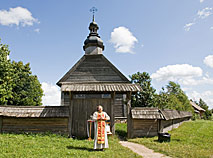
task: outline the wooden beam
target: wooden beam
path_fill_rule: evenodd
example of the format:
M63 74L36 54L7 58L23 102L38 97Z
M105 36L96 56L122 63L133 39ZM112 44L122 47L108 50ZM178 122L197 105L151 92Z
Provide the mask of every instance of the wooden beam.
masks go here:
M68 135L70 139L72 136L72 119L73 113L72 115L73 103L73 93L71 92L69 92L70 101L69 112L68 126Z
M115 123L114 118L115 120L114 111L115 97L115 92L111 92L111 119L110 117L111 121L111 131L114 136L115 133Z
M132 131L133 133L132 129L133 129L132 123L131 112L131 92L127 92L127 99L126 97L127 105L127 137L130 138L132 137Z
M3 117L0 117L0 133L2 133L3 120Z

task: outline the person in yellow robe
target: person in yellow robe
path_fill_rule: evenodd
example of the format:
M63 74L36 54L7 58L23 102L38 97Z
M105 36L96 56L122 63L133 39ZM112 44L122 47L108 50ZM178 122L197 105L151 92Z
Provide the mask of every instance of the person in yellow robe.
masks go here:
M109 148L107 135L106 126L106 120L110 120L110 118L107 113L103 111L103 107L100 105L97 106L97 111L93 113L93 117L92 117L95 122L94 123L94 149L100 149Z

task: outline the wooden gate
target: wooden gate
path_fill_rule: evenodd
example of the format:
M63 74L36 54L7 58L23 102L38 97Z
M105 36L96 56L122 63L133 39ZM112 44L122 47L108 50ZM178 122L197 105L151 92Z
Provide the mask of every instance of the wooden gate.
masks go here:
M74 96L72 99L72 103L71 107L72 109L72 113L71 118L72 116L71 126L71 130L72 136L75 136L81 138L86 138L87 136L87 120L90 119L93 114L96 110L97 105L102 105L105 112L112 118L111 111L111 97L106 98L100 97L96 96L98 95L93 95L92 97L87 95L82 97L78 95Z

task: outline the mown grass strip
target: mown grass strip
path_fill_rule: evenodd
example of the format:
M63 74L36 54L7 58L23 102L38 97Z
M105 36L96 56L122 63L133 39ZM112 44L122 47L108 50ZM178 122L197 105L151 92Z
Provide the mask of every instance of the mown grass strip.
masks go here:
M0 157L3 158L53 158L84 157L94 158L98 157L102 158L109 157L114 157L118 158L120 157L124 158L141 157L129 150L130 149L125 148L119 144L119 139L115 136L109 138L109 142L110 148L103 151L93 151L93 141L83 140L71 139L58 135L50 134L46 135L36 134L0 134Z
M149 148L154 150L154 151L162 153L168 155L172 157L185 158L213 158L213 121L204 121L200 120L198 121L192 121L183 123L180 127L169 132L171 135L171 142L167 143L160 143L157 141L158 137L147 138L143 138L129 139L128 141L137 143L142 144ZM123 126L124 131L125 129L125 124L119 126Z

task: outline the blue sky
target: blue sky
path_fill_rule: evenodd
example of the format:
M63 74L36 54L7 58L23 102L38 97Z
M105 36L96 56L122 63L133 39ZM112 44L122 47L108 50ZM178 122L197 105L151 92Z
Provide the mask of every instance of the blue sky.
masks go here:
M0 37L3 43L8 44L11 51L10 59L17 61L21 60L25 63L30 62L33 73L37 75L42 83L45 92L44 103L46 105L60 104L60 94L59 90L55 84L81 57L84 53L83 48L83 43L89 33L88 26L92 19L92 15L88 10L94 6L99 9L95 15L95 19L99 26L99 34L104 42L105 48L104 55L123 73L127 76L139 71L141 72L146 71L153 77L153 87L159 90L171 80L179 83L189 97L197 101L200 97L205 100L212 109L213 107L213 4L213 0L160 0L162 1L146 0L106 0L75 0L47 0L43 1L39 0L7 0L9 1L0 0Z

